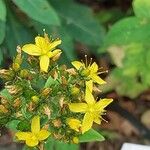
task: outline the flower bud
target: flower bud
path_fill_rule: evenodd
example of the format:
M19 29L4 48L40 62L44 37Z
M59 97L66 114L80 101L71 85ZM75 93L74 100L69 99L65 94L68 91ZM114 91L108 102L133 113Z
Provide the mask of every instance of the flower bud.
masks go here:
M0 78L7 80L11 80L14 76L14 74L12 70L0 69Z
M20 98L16 98L14 101L14 104L13 105L15 108L20 106L21 102Z
M80 76L87 77L90 75L90 70L88 69L83 69L83 71L82 69L80 73L82 75Z
M20 71L20 77L23 78L27 78L29 75L29 71L26 69L24 69Z
M44 110L44 114L48 116L49 120L50 119L51 111L47 105L46 104L43 108Z
M81 121L77 119L72 118L68 118L67 120L67 124L68 124L70 128L78 132L80 131L81 125Z
M74 75L78 74L77 73L74 68L71 68L66 70L69 74Z
M34 95L36 96L32 96L31 98L32 102L33 102L37 104L39 101L40 100L38 96Z
M5 98L1 96L0 95L1 100L1 104L6 105L8 102L9 101Z
M0 113L8 113L8 109L2 105L0 105Z
M78 95L80 91L80 89L76 87L72 87L70 91L71 93L71 95Z
M77 137L73 137L72 141L74 144L78 144L79 142L79 138Z
M67 85L67 81L65 77L63 76L61 77L62 83L62 85Z
M53 57L52 56L52 61L57 61L59 59L62 52L60 52L57 54Z
M22 64L22 60L21 51L21 47L19 46L17 46L17 54L15 59L14 62L19 64L20 66Z
M51 88L46 88L42 90L41 95L45 97L47 97L50 93L52 90Z
M20 93L22 89L19 87L15 85L7 85L9 86L5 86L5 87L11 95L15 95L19 93L19 91Z
M62 123L60 119L56 119L52 121L52 122L54 126L54 127L58 127L58 128L62 126Z
M14 63L13 62L12 67L14 71L18 71L20 68L20 64L18 63Z
M63 138L63 135L59 134L60 133L55 134L57 133L53 133L54 138L59 140L59 139Z

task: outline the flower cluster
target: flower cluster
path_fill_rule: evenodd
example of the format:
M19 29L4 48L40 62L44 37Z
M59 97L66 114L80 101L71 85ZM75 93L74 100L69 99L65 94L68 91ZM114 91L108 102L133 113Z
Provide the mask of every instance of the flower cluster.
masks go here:
M60 39L50 39L45 32L44 37L38 35L35 39L35 44L27 44L22 47L17 47L17 54L13 61L13 63L8 70L4 69L0 69L0 77L4 79L5 83L5 87L0 94L0 126L4 126L9 122L13 120L17 120L17 131L15 134L16 140L24 142L31 147L37 146L49 138L53 138L65 142L79 143L78 137L92 128L93 123L101 124L102 117L105 113L105 107L111 103L113 99L95 99L93 95L93 91L97 86L106 83L98 76L103 72L98 69L98 65L94 62L87 63L87 55L85 65L83 62L75 61L72 62L73 67L68 69L66 65L58 65L57 61L60 57L62 50L55 48L62 43Z

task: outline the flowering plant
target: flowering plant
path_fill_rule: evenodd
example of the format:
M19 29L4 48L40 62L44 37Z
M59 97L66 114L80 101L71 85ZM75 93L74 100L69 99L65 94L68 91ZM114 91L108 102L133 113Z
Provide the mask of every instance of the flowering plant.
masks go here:
M51 40L45 32L43 37L38 35L35 39L35 44L25 44L22 48L18 46L17 49L17 54L8 70L4 69L0 69L0 76L5 82L5 88L0 93L0 126L9 126L9 124L15 120L16 125L15 140L18 141L25 142L26 146L31 148L44 149L49 139L53 139L68 143L75 143L84 142L92 140L97 140L99 141L104 140L103 136L92 128L93 123L101 124L101 120L105 120L101 116L105 114L105 107L111 103L113 99L103 99L95 100L93 93L93 89L95 89L98 84L100 85L106 82L98 76L103 72L98 69L98 65L94 62L87 63L87 55L85 63L77 61L72 61L73 68L68 69L66 65L60 65L57 63L62 51L56 48L61 43L60 39ZM27 52L27 55L22 54Z

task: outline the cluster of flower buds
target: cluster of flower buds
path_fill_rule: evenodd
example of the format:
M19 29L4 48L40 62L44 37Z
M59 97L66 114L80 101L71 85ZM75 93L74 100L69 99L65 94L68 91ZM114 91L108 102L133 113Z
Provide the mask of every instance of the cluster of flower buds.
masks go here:
M14 58L12 66L7 70L4 69L0 70L0 76L5 82L5 88L0 93L0 125L3 126L13 120L18 120L16 129L18 130L15 135L17 141L25 142L27 146L34 147L38 146L49 138L53 138L64 142L75 143L80 142L78 137L92 128L93 123L101 124L102 117L106 112L105 107L111 103L113 99L103 99L95 100L93 93L98 90L97 86L106 83L98 76L103 72L98 69L97 64L91 60L88 64L86 55L85 64L84 62L75 61L71 62L73 67L68 69L66 65L58 65L57 61L60 56L62 51L56 47L62 43L60 39L51 40L45 32L44 36L36 36L34 44L27 44L21 47L17 46L17 56ZM28 53L27 57L22 57L23 53Z

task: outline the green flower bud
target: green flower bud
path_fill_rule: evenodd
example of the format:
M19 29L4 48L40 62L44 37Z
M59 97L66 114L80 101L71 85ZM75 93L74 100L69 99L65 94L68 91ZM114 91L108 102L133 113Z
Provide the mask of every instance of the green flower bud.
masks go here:
M14 72L12 70L0 69L0 78L7 80L9 80L13 79L14 75Z
M75 95L79 94L80 90L80 89L76 87L72 87L70 91L71 93L71 95Z
M87 77L90 75L90 70L88 69L83 69L83 71L82 69L80 73L82 75L80 76Z
M27 78L29 75L29 71L26 69L24 69L20 71L20 77L23 78Z
M79 142L79 138L77 137L73 137L72 141L74 144L78 144Z
M14 63L13 62L12 67L14 71L18 71L20 68L20 64L16 63Z
M36 96L32 96L31 98L32 102L37 103L39 102L39 97L35 95Z

